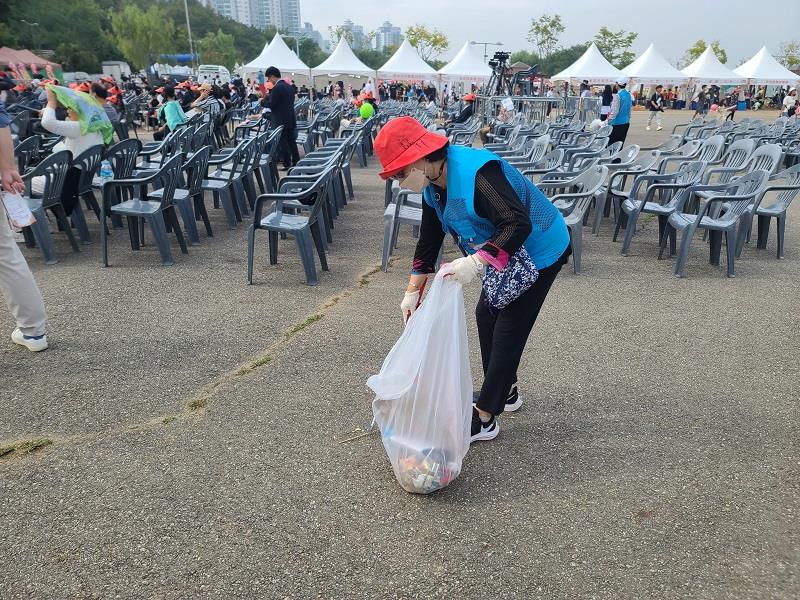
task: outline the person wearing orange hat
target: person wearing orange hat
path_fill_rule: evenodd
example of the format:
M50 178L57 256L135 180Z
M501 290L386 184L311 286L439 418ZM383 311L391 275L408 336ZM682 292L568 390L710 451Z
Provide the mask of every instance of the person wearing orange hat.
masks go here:
M421 227L408 285L400 307L405 321L409 320L420 305L428 276L433 273L446 233L452 234L464 256L442 266L439 273L463 286L483 277L483 288L476 312L484 374L484 381L473 409L471 441L494 439L500 431L495 418L504 412L517 410L522 404L517 388L517 370L526 342L551 286L570 253L570 238L565 222L559 211L538 188L515 168L488 150L449 145L448 139L428 130L412 117L400 117L390 121L382 128L374 142L375 151L383 167L380 177L398 180L401 188L423 194Z
M449 120L444 124L446 128L450 125L458 123L463 123L469 120L473 116L474 108L474 103L476 99L475 95L471 93L468 93L461 97L464 105L461 111L453 119Z

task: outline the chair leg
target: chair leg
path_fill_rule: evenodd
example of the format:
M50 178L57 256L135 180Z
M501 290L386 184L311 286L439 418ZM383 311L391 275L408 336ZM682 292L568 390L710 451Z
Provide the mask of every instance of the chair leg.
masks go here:
M252 285L253 281L254 258L255 246L255 227L251 224L248 229L247 234L247 274L248 284Z
M727 276L731 278L735 277L735 264L737 240L736 224L729 230L725 232L727 256Z
M194 213L192 206L193 199L190 197L186 197L185 199L177 200L176 203L181 214L188 237L191 245L199 245L200 241Z
M71 217L73 223L78 232L80 241L83 244L91 244L92 242L84 214L79 202L75 204Z
M639 210L635 210L627 215L627 221L621 253L623 256L627 256L632 239L634 235L640 212ZM621 217L614 228L616 228L615 235L618 230L623 219Z
M569 226L569 230L573 257L573 268L574 274L579 275L581 272L582 246L582 235L583 227L582 222L579 221L573 225Z
M260 166L254 169L254 173L258 186L262 193L267 193L265 185L265 179L262 171Z
M326 256L326 250L323 237L320 228L319 222L317 221L310 225L311 234L319 257L322 270L327 271L329 270Z
M393 248L392 244L393 236L393 219L390 215L384 218L384 236L381 268L383 272L387 272L389 259L392 253Z
M722 241L722 231L710 230L705 230L709 238L709 263L712 265L719 266L720 262L721 247Z
M757 248L762 249L766 249L767 245L770 227L770 223L771 217L758 215L758 231Z
M235 201L235 207L237 207L239 215L239 221L241 221L243 217L249 215L248 204L246 197L246 193L243 181L240 179L232 183L232 191Z
M203 196L203 192L202 191L193 197L194 208L195 210L195 215L200 217L204 224L206 231L208 237L213 237L213 233L210 222L209 216L206 209Z
M258 194L255 185L252 172L249 172L244 175L243 180L243 186L245 190L247 202L250 210L253 210L255 205L255 201Z
M237 218L237 212L231 194L231 188L230 187L219 190L218 195L229 224L229 229L237 229L237 222L241 220L241 216Z
M166 218L170 223L178 241L182 254L188 254L188 248L178 219L176 210L174 205L166 209ZM190 219L190 221L193 225L194 221ZM195 234L196 236L196 229Z
M36 242L40 248L44 257L45 263L49 265L56 264L58 261L55 256L54 244L49 229L48 221L45 214L45 210L40 208L32 212L37 220L30 227Z
M100 209L95 196L93 190L89 190L82 195L82 197L87 208L93 211L98 219L100 219Z
M145 218L153 234L154 239L161 256L163 266L170 266L174 265L166 229L165 217L164 212L159 212L149 215Z
M278 232L269 231L268 237L269 257L270 264L274 265L278 263L278 245L279 239Z
M608 201L608 194L601 191L596 194L594 198L595 202L595 210L594 221L592 231L593 235L598 235L603 214Z
M62 205L56 204L50 208L55 215L60 226L65 232L73 249L74 252L80 252L80 248L72 230L70 222Z
M777 217L777 250L776 257L779 259L783 259L785 255L784 253L785 231L786 217L785 213L782 215Z
M314 256L313 251L313 241L309 230L304 230L295 232L295 238L299 253L303 266L305 272L307 285L314 286L318 283Z
M683 234L681 241L678 258L675 265L674 272L675 276L681 278L685 276L685 266L688 259L688 255L694 233L696 229L696 225L690 225L683 230Z
M353 184L352 179L351 168L349 164L343 169L343 173L345 180L348 192L349 198L352 199L354 198Z

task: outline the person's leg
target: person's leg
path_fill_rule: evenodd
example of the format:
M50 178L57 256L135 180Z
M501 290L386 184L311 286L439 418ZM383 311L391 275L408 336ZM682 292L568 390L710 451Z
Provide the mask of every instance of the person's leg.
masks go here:
M550 289L563 264L563 258L552 266L541 270L538 278L532 287L516 300L497 313L491 335L486 331L481 335L481 327L487 328L491 321L486 318L481 325L483 294L476 310L479 318L478 323L482 355L484 362L484 382L476 405L479 410L496 415L503 413L508 392L515 383L519 363L529 335ZM484 344L490 345L485 351Z
M649 129L651 127L653 119L657 113L653 111L650 111L649 114L646 127Z
M66 174L61 195L61 202L64 207L66 214L69 216L72 212L75 205L78 200L78 192L81 174L81 170L75 167L70 167Z
M656 113L655 111L656 119L657 130L661 130L663 128L662 125L662 113L661 111L657 111Z
M0 290L14 318L18 328L27 336L38 336L45 335L47 318L41 293L26 262L15 241L10 227L4 214L0 218Z
M291 162L290 135L290 130L283 128L281 135L281 157L284 168L288 169L292 166Z
M292 165L296 165L300 160L299 151L297 147L297 128L292 128L289 135L290 139L290 150L292 162Z

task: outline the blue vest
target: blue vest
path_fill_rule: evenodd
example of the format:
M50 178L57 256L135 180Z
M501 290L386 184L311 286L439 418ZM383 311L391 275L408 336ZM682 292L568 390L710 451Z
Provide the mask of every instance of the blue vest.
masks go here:
M532 229L524 245L537 268L542 269L553 265L561 256L569 245L569 233L563 218L558 210L536 186L515 168L488 150L451 145L448 149L447 172L447 200L443 214L434 196L433 186L427 185L423 192L424 201L434 208L446 233L452 233L457 237L462 248L471 254L477 251L479 246L490 240L494 236L495 228L490 221L477 215L474 206L475 180L478 170L490 161L499 161L504 175L529 213Z
M619 100L619 112L615 117L611 124L616 125L629 124L630 120L632 101L631 94L624 88L619 90L618 94Z

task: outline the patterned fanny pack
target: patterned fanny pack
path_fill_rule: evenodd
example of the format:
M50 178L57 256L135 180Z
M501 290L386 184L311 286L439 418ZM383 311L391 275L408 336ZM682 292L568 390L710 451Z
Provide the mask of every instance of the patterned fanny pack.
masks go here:
M527 291L538 279L539 273L536 267L524 246L522 246L515 254L511 256L505 268L500 271L491 266L487 266L483 279L484 300L490 308L497 310L503 309Z

